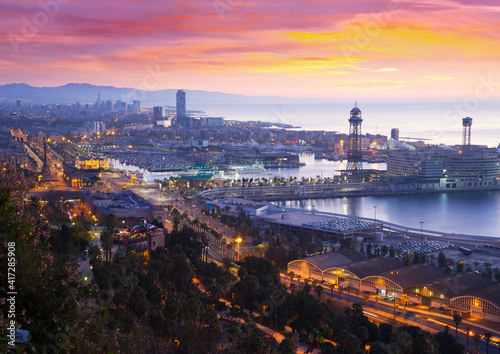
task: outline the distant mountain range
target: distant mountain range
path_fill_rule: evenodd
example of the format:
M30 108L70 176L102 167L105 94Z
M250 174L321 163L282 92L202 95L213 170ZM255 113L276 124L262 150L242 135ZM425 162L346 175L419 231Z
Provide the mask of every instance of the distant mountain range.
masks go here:
M99 86L88 84L70 83L62 86L54 87L36 87L23 83L14 83L0 86L0 99L15 100L19 99L37 104L63 104L79 102L83 104L88 103L94 103L97 99L99 90L101 95L101 100L112 99L126 101L131 104L133 100L141 100L141 107L150 107L158 105L166 105L175 106L175 100L177 89L169 89L154 91L137 90L132 88L119 88L111 86ZM186 93L186 100L188 104L241 104L264 103L308 103L321 102L321 100L315 99L302 99L267 96L248 96L226 93L197 90L184 90Z

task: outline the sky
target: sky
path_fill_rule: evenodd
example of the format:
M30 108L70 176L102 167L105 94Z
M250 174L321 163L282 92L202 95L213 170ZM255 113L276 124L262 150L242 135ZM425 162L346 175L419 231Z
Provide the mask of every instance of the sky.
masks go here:
M500 91L500 3L496 0L273 0L144 0L2 0L0 7L0 84L23 82L35 86L57 86L73 82L151 90L172 88L217 91L255 96L265 95L290 97L357 98L411 99L415 98L490 97Z

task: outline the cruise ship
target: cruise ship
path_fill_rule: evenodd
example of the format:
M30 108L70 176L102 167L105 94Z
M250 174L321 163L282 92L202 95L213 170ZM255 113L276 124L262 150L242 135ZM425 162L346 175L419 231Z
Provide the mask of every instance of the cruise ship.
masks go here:
M252 179L254 180L259 179L271 179L275 177L281 178L281 174L271 173L264 169L262 165L250 165L246 166L231 166L227 169L223 171L216 172L213 176L214 180L233 180Z

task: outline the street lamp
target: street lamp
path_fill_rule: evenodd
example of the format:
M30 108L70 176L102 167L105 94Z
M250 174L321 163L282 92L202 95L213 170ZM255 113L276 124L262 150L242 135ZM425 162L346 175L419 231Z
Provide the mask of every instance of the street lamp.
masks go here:
M422 257L423 243L423 227L424 221L420 221L421 227L420 248L420 257Z
M315 235L315 223L314 225L315 221L315 206L313 203L312 207L313 221L313 238Z
M376 212L377 205L373 206L374 208L374 236L375 238L376 228L377 228L376 223L377 223Z
M205 252L205 262L208 262L208 257L209 247L207 244L204 248Z
M236 239L237 245L238 261L240 260L240 244L242 241L242 240L240 237Z

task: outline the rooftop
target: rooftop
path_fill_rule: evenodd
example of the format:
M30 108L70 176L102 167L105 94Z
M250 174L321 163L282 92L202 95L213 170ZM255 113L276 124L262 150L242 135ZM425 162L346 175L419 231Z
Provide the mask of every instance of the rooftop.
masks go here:
M323 271L329 268L338 267L358 261L366 259L364 255L354 250L347 249L345 250L340 250L337 252L332 252L305 258L295 260L290 262L289 264L296 263L304 262L308 262L314 265Z
M485 277L476 273L459 272L461 273L455 273L431 280L431 281L418 284L415 286L427 287L439 292L449 298L467 295L477 290L485 288L493 284Z
M498 307L500 307L500 283L497 283L493 285L485 288L474 291L467 295L479 298L488 301L492 303Z
M407 288L416 284L424 284L429 282L437 278L444 277L447 273L442 269L436 266L428 264L418 264L416 265L411 265L406 267L400 268L393 272L389 271L378 275L379 276L390 280L399 285L403 289Z
M404 263L397 259L392 257L374 257L346 265L344 269L352 273L361 279L370 276L376 275L393 270L405 267Z

